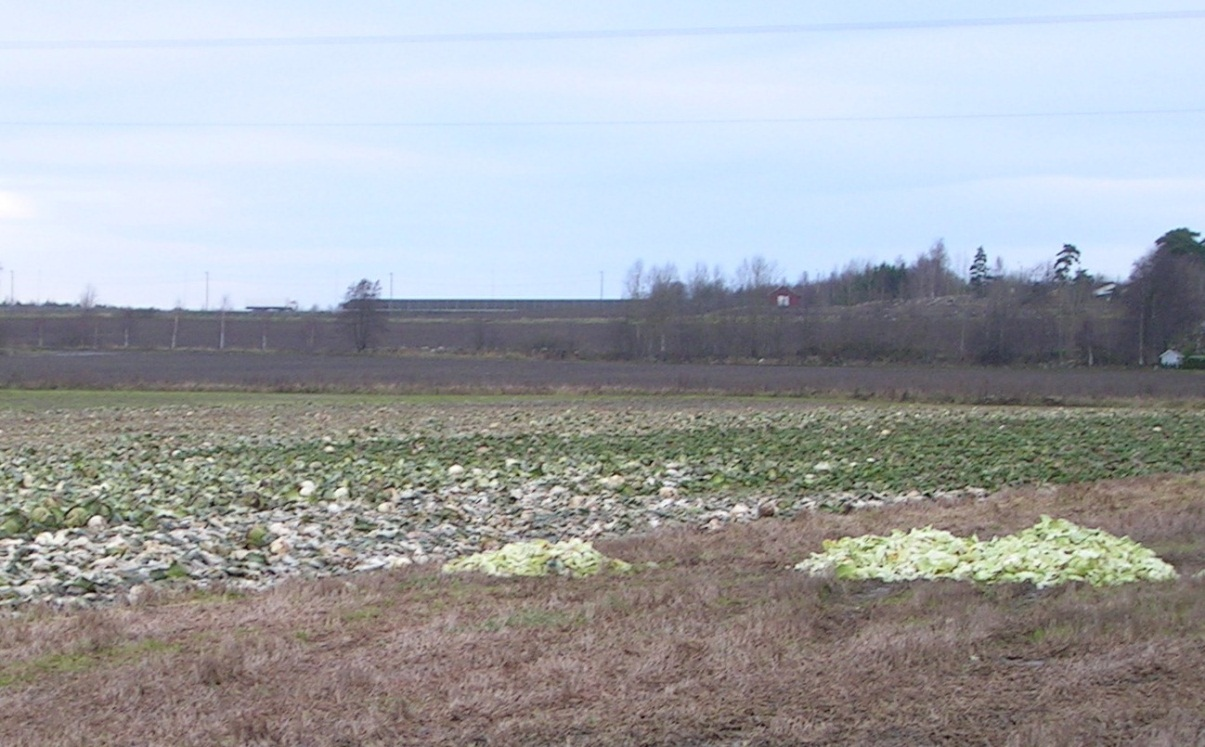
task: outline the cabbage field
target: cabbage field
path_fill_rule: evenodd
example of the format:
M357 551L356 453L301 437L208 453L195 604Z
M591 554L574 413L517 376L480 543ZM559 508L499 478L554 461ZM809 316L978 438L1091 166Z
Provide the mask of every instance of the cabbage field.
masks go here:
M750 496L776 499L780 509L848 501L919 497L953 491L990 491L1027 482L1060 484L1161 473L1189 472L1205 467L1205 412L1189 410L884 407L811 407L770 402L734 407L686 400L650 408L607 399L586 407L539 400L523 405L490 404L464 408L402 404L372 407L306 406L301 399L296 405L55 411L36 414L36 430L25 439L20 424L6 426L0 448L0 537L30 537L42 531L86 526L90 519L153 528L158 522L190 515L235 514L278 508L302 512L335 505L413 504L439 494L451 516L476 501L505 509L533 491L552 492L541 508L583 511L584 497L593 497L592 506L634 507L686 517L734 504Z
M817 406L801 400L656 398L425 400L286 396L273 398L192 398L189 404L152 403L114 407L73 406L36 411L10 407L0 422L0 603L105 601L147 584L182 583L262 588L293 576L316 577L417 564L446 562L516 543L604 539L681 524L712 528L767 517L945 497L981 497L1008 485L1073 483L1205 468L1205 412L1186 409L1043 409L912 406Z
M790 397L535 396L423 397L259 393L5 391L0 403L0 744L150 744L462 745L467 744L1202 744L1205 735L1205 411L1188 405L1057 408L830 402Z

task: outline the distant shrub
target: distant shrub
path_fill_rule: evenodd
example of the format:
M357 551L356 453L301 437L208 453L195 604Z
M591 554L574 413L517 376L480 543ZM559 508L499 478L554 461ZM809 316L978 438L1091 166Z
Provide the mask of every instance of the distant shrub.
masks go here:
M1191 355L1184 358L1180 367L1184 369L1190 369L1205 370L1205 355Z

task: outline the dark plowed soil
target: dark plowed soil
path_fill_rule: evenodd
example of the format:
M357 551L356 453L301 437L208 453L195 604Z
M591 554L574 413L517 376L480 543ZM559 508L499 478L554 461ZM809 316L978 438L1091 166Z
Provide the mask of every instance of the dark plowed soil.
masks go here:
M796 367L792 366L629 363L593 361L453 357L337 356L233 352L138 351L133 352L17 354L0 357L0 386L24 388L175 389L244 389L260 391L331 391L532 393L653 392L851 396L897 401L913 400L989 403L1088 403L1119 399L1205 399L1205 372L1149 370L937 368L895 366L873 367Z

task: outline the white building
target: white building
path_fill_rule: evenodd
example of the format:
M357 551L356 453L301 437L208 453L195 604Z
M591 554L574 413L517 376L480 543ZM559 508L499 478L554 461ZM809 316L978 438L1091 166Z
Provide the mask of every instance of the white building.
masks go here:
M1179 368L1183 361L1183 354L1177 350L1169 349L1160 354L1159 358L1159 362L1162 367L1171 368Z

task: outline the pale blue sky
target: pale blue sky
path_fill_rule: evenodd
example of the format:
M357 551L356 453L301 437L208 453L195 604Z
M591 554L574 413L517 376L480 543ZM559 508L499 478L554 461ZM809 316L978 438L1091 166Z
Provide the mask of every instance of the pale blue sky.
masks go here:
M28 301L76 301L89 284L105 304L199 308L208 303L332 305L361 276L379 280L398 297L599 297L618 297L631 263L720 266L727 273L752 254L775 261L789 280L826 273L854 261L911 260L942 238L961 271L980 245L1012 269L1038 267L1067 242L1078 244L1088 270L1120 278L1160 234L1179 225L1205 230L1205 79L1196 49L1205 29L1205 2L1157 6L1136 2L688 2L266 1L0 0L0 297ZM564 32L718 28L735 33L655 33L589 37ZM232 44L231 39L282 39L284 44Z

